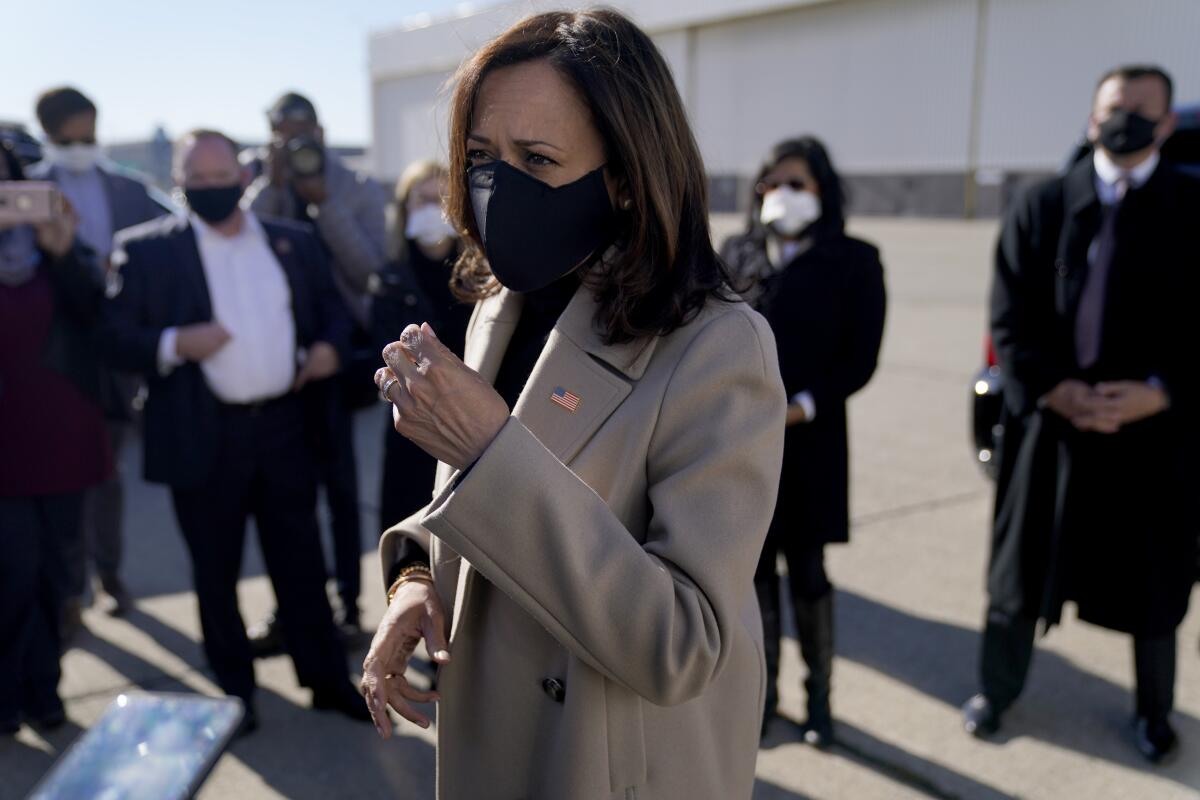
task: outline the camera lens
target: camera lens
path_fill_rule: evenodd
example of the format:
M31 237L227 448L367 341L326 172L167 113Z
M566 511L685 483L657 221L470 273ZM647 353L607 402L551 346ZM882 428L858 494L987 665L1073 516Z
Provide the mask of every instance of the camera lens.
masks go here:
M324 169L324 154L322 146L315 140L305 137L297 137L290 140L287 145L287 153L288 165L294 176L301 177L311 177L321 175Z

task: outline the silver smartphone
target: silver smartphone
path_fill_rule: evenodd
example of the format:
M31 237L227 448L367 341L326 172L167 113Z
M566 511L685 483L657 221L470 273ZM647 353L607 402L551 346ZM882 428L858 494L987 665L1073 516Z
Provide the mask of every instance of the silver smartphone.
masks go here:
M30 800L74 800L78 798L104 798L114 800L183 800L194 796L235 733L245 711L240 700L171 693L131 693L119 695L96 724L80 737L65 753L31 793Z
M49 222L57 216L60 203L56 186L52 182L36 181L0 181L0 223L13 224L35 224Z

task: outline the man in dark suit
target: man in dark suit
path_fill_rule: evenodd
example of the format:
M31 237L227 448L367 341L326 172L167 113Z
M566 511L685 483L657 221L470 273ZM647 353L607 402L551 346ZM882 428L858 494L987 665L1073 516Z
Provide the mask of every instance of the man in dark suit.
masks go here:
M97 109L93 101L73 87L56 87L43 92L36 102L36 114L48 140L44 159L30 167L27 178L55 182L80 218L79 231L80 239L94 250L104 264L111 252L114 233L168 213L168 208L153 199L146 184L101 159L96 137ZM87 560L93 561L108 613L121 614L133 603L121 578L123 495L120 471L121 445L130 438L133 421L132 402L137 389L132 379L104 375L101 398L116 468L112 477L89 491L85 501L83 535L72 540L64 551L69 563L63 565L71 592L64 602L63 641L67 642L80 623L80 610L87 583Z
M248 515L255 516L265 562L278 600L284 634L301 683L313 689L313 705L365 719L363 704L351 682L324 588L325 577L315 515L316 473L305 435L301 388L335 375L346 350L349 326L320 247L308 232L290 223L261 220L238 206L245 183L233 141L215 131L196 131L183 138L176 152L175 172L191 210L187 218L168 217L137 227L119 238L102 347L113 366L145 375L149 391L144 414L146 479L170 485L177 519L191 554L206 654L223 690L246 701L251 729L257 723L253 714L254 675L250 648L235 594Z
M1065 174L1034 187L1014 205L1003 228L997 250L991 312L993 337L1006 378L1006 410L988 587L990 600L981 653L982 691L963 706L965 728L976 735L991 734L1024 685L1039 619L1046 626L1058 623L1064 601L1075 602L1080 619L1133 635L1136 673L1135 734L1138 750L1154 763L1175 751L1177 740L1168 719L1173 706L1177 627L1187 611L1197 541L1187 501L1195 485L1196 398L1193 319L1197 292L1196 258L1200 252L1200 184L1159 159L1158 145L1173 131L1170 77L1156 67L1132 66L1112 70L1097 84L1088 131L1095 151Z

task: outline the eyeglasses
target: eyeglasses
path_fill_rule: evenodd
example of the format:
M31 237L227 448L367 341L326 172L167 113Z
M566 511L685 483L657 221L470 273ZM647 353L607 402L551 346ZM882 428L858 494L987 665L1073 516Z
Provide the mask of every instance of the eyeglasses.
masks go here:
M787 181L764 180L756 184L755 188L755 192L759 197L763 196L769 192L784 186L798 192L806 189L808 184L803 179L792 179Z

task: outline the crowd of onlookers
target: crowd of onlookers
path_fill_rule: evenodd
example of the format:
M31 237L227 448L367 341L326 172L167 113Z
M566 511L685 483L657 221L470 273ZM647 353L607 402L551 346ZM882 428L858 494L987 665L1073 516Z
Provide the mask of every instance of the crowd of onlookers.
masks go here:
M471 307L457 300L449 276L464 246L443 208L451 175L438 162L417 162L404 171L393 196L329 152L315 107L301 94L286 93L269 109L270 144L249 152L217 130L191 130L176 145L172 176L185 203L164 206L141 182L101 158L95 104L74 88L43 93L36 111L47 141L43 159L32 164L6 143L0 149L0 185L52 183L45 215L19 224L0 217L0 702L0 732L13 733L23 721L53 729L66 719L57 691L60 654L78 632L87 601L119 616L134 602L121 577L123 498L121 449L141 440L145 480L166 485L191 561L206 656L221 688L246 703L245 731L255 728L253 658L286 650L316 707L370 718L347 668L343 644L362 632L359 605L363 529L352 415L377 399L372 379L383 347L411 323L429 322L447 349L461 355ZM1093 97L1088 154L1062 175L1028 190L1009 209L997 250L990 319L1006 400L979 693L962 708L968 732L989 736L1024 687L1038 624L1055 624L1068 600L1084 619L1133 635L1137 679L1134 715L1137 747L1152 762L1174 752L1175 637L1194 581L1196 534L1185 504L1192 478L1195 382L1189 331L1200 191L1158 153L1173 127L1171 79L1159 68L1133 65L1104 74ZM725 242L720 253L744 296L771 324L788 401L780 497L755 580L764 626L767 675L763 732L775 716L781 616L777 559L785 557L806 681L806 740L819 747L832 742L833 588L824 568L824 545L849 541L846 400L872 378L883 336L885 293L879 250L846 234L844 187L822 142L801 136L774 147L756 178L746 232ZM429 502L436 461L388 424L379 522L394 524ZM235 594L248 519L253 518L279 607L266 619L243 621ZM324 563L317 498L327 505L334 563ZM429 562L427 552L408 552L405 563ZM338 590L332 606L324 586L331 576Z

